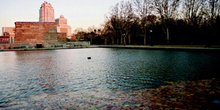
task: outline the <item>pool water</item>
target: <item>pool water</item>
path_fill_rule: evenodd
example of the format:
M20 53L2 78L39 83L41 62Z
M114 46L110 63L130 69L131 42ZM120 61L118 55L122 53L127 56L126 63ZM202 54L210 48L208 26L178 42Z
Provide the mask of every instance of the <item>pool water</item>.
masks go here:
M100 48L90 48L86 49L77 49L55 50L30 51L10 52L0 52L0 108L12 107L17 108L27 106L37 106L41 108L43 104L47 103L48 106L57 105L55 99L63 100L64 101L71 98L75 102L83 104L90 103L85 100L89 100L95 103L98 99L102 100L102 104L115 99L120 95L114 91L128 92L133 90L137 90L149 88L156 88L168 81L176 82L179 81L207 79L214 78L218 78L220 72L219 68L220 54L218 53L192 52L178 51L148 50L122 49ZM87 58L91 56L91 60ZM29 105L31 103L34 105Z

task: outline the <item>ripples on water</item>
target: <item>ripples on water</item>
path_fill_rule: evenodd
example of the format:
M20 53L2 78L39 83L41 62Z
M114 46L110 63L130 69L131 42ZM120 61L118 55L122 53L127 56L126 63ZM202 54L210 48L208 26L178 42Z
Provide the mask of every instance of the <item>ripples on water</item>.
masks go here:
M0 55L0 96L0 107L12 102L15 100L21 100L28 101L32 97L39 97L43 94L47 94L54 95L66 93L72 93L77 96L87 93L88 94L93 92L94 97L100 96L100 90L105 95L102 97L109 97L112 95L111 91L120 91L120 90L128 92L131 90L137 90L147 88L155 88L167 81L192 80L211 78L217 78L217 73L219 73L219 63L220 61L219 54L186 52L176 51L145 50L119 49L107 49L97 48L95 49L85 49L63 50L39 51L8 52L1 52ZM91 60L86 58L91 56Z

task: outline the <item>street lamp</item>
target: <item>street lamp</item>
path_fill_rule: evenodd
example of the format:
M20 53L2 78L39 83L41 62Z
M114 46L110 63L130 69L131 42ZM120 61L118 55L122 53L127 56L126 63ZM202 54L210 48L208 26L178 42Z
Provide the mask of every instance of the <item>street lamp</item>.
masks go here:
M150 46L153 46L152 39L152 34L153 30L148 31L150 32Z
M122 34L122 35L124 38L124 47L126 44L126 34Z

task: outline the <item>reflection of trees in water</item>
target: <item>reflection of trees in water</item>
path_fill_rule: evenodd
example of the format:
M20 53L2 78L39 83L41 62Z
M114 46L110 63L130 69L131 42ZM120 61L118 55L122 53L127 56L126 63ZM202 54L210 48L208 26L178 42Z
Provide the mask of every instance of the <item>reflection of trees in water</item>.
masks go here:
M184 80L195 80L214 77L217 75L215 70L216 66L211 66L218 64L213 62L214 60L219 61L214 57L209 57L209 55L197 53L190 52L172 51L156 51L158 50L151 51L135 50L136 55L131 54L134 50L127 50L126 52L122 52L115 57L115 59L110 61L107 65L112 69L108 70L108 76L106 77L107 87L114 90L126 90L146 88L153 88L157 87L162 84L166 81L175 81L173 82ZM212 74L211 76L207 77L207 73Z
M98 101L103 104L104 102L113 101L117 102L124 101L124 99L129 100L130 96L122 91L130 92L133 90L141 90L135 92L139 93L144 89L158 87L166 81L191 80L205 79L215 77L216 79L219 69L219 54L205 53L195 52L173 51L149 50L120 49L92 48L94 49L84 49L64 50L42 51L18 52L9 57L15 56L12 58L16 63L12 64L17 68L6 67L12 69L13 74L5 74L3 80L9 81L9 83L5 83L8 91L2 94L6 95L15 93L10 89L15 89L17 94L19 95L23 93L28 96L31 95L46 93L51 100L50 101L56 98L60 98L59 102L63 103L61 99L68 98L68 96L59 96L60 94L64 95L70 91L72 92L70 102L71 105L71 100L80 104L87 102L95 103ZM126 95L123 95L114 97L106 98L107 97L115 94L117 95L121 93ZM91 61L87 59L88 55L92 57ZM115 92L115 90L123 90L119 93ZM1 52L1 58L6 58ZM132 99L135 95L131 95ZM20 96L16 96L19 100ZM207 73L201 75L200 73ZM88 95L91 93L95 95ZM53 98L52 95L57 96ZM110 92L114 89L113 93ZM129 104L126 101L125 104ZM175 101L176 99L171 99ZM83 95L79 94L83 93Z

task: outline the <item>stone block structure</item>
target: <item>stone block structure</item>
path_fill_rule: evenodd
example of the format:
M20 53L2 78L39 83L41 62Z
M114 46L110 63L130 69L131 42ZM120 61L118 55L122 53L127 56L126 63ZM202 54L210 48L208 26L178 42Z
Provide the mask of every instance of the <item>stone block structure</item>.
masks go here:
M15 43L19 45L20 44L30 45L31 46L35 46L40 44L44 46L49 45L55 45L57 41L57 34L56 23L54 22L15 22Z

